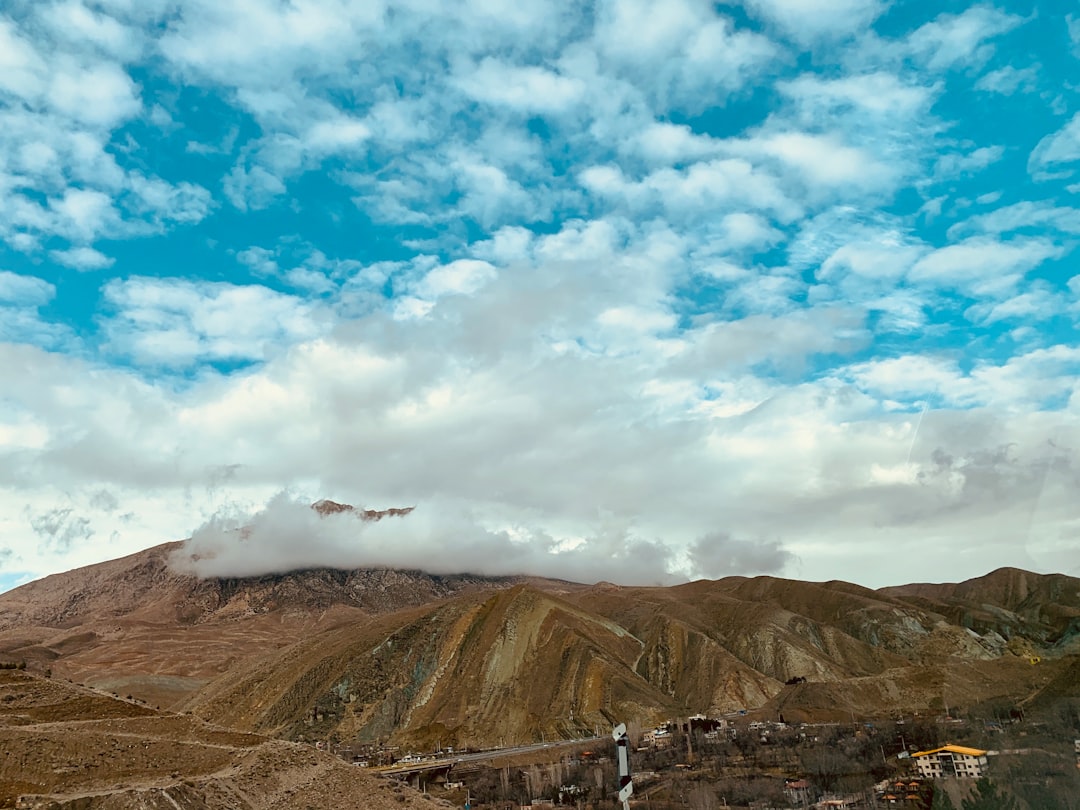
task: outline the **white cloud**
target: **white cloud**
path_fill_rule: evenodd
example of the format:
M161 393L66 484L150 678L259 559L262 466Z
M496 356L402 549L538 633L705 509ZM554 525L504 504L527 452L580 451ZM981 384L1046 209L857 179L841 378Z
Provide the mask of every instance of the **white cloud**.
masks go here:
M1060 256L1063 250L1047 239L1016 239L1006 242L980 237L973 237L962 242L941 247L921 259L910 269L909 278L914 282L958 290L972 295L997 297L1011 294L1024 275L1048 259Z
M598 51L620 77L625 77L646 91L662 110L677 103L695 109L705 106L705 99L739 88L778 55L777 47L765 37L746 30L735 30L731 20L716 13L713 7L698 0L676 0L660 6L639 0L621 0L599 4L594 39Z
M1001 11L991 6L980 5L970 7L958 15L942 14L933 21L920 27L907 38L903 48L908 54L931 70L942 70L965 64L978 64L988 59L993 52L993 46L985 42L1009 31L1021 24L1022 18Z
M344 116L317 122L307 131L305 140L307 147L316 151L333 154L363 145L369 138L371 134L370 128L362 121Z
M161 52L184 72L228 85L238 82L269 88L282 85L300 65L305 64L319 74L336 70L342 56L363 43L366 35L374 37L382 30L383 3L340 0L321 2L305 0L285 6L254 5L240 0L193 0L184 5L160 42ZM274 59L266 59L266 54L274 54Z
M267 276L275 275L278 271L279 267L273 251L257 246L253 246L237 253L237 259L257 274Z
M39 306L49 302L55 296L55 286L39 277L21 275L6 271L0 271L0 303L30 306Z
M488 262L469 259L462 259L433 269L426 274L419 285L420 292L427 297L436 298L441 296L454 294L467 295L474 293L496 276L495 268Z
M298 298L278 293L263 286L189 281L184 279L131 278L111 281L103 287L105 300L117 313L102 324L112 350L145 365L183 367L199 361L242 361L263 360L290 343L310 338L324 331L314 307Z
M1063 164L1073 163L1080 160L1080 113L1076 113L1066 125L1056 132L1042 138L1031 153L1028 163L1028 171L1035 175Z
M71 339L70 330L65 326L44 321L37 310L52 301L56 293L56 286L40 278L0 270L0 342L7 342L61 348L64 342ZM12 437L9 442L21 446L39 433L28 416L21 416L16 421L22 426L18 430L4 425L4 408L0 406L0 456L6 433ZM29 368L17 367L5 369L3 373L12 378L29 373ZM24 439L18 438L23 427L26 431Z
M664 544L626 536L623 532L586 538L557 538L541 533L531 533L515 527L486 527L467 511L451 504L422 505L403 517L364 523L348 512L319 518L308 502L282 492L253 514L230 510L197 528L186 546L172 557L173 566L200 576L248 576L318 565L334 567L413 567L416 560L425 560L425 570L438 574L470 572L493 576L526 573L557 578L574 569L582 581L610 580L638 584L666 584L681 579L668 570L674 562L672 549ZM778 547L766 554L747 543L745 570L778 569L788 559ZM569 539L574 548L563 548ZM726 567L713 564L715 571Z
M1019 414L1037 409L1042 403L1074 393L1077 381L1071 378L1080 363L1080 351L1072 347L1058 346L1050 349L1038 349L1012 358L1000 365L987 361L980 362L968 373L962 372L955 357L908 355L853 365L846 372L860 387L889 398L909 401L930 399L963 408L993 405L1004 413Z
M257 210L268 207L275 199L286 193L286 187L282 179L260 166L255 166L249 169L237 165L224 180L224 194L234 206L242 211Z
M67 267L83 271L104 269L113 265L114 259L91 247L85 246L79 246L66 249L50 251L49 255L52 260Z
M5 407L31 410L51 439L47 455L34 450L0 466L0 503L17 505L6 540L39 571L90 561L95 550L75 540L67 556L38 549L21 505L33 502L32 516L67 507L99 538L120 531L110 556L191 532L219 509L207 493L216 470L239 464L226 489L258 509L283 485L362 506L421 506L417 521L372 547L375 535L316 534L310 558L297 558L285 535L294 522L266 517L265 558L277 567L309 561L345 565L384 559L378 553L424 552L424 565L440 571L475 561L438 548L448 527L461 532L486 565L530 567L577 580L592 577L592 560L623 553L632 544L661 542L673 550L690 548L700 537L721 530L754 544L740 548L767 571L795 573L790 552L801 556L799 575L885 581L915 576L864 556L854 568L814 548L825 543L865 555L867 538L884 543L915 528L959 552L965 522L976 521L981 549L1015 538L1013 515L1038 496L1044 511L1072 501L1072 486L1052 481L1041 493L1025 472L1054 430L1065 444L1080 435L1073 411L1043 415L1034 405L1075 389L1078 355L1065 349L1030 353L1008 364L983 364L965 376L955 361L913 358L902 364L839 365L833 378L785 386L748 370L818 352L844 354L862 345L860 313L834 308L694 327L674 361L665 346L639 341L635 353L602 354L562 348L601 312L608 323L662 330L672 323L630 299L643 285L610 252L614 233L582 226L543 246L548 259L541 274L501 273L474 295L441 298L446 317L400 323L378 313L326 338L306 340L242 375L203 375L185 388L22 348L0 346L0 368L36 368ZM236 356L211 345L216 340L247 345L246 356L258 355L265 342L296 340L288 334L264 335L293 305L268 292L248 289L244 305L228 300L233 289L144 281L109 293L125 311L129 329L165 333L187 323L204 356ZM932 393L938 402L1000 410L951 414L882 414L880 399L923 400ZM872 468L892 469L906 460L918 467L914 483L883 483ZM88 470L93 470L94 492L106 486L120 505L109 513L82 490ZM992 500L978 482L983 475L1019 476ZM585 542L580 556L553 559L543 555L568 538ZM508 531L537 541L518 549L523 557L500 557ZM985 452L1012 443L1015 460L979 466ZM678 571L678 557L653 544L649 562ZM1033 517L1033 544L1056 525L1052 512ZM219 550L222 565L240 565L240 548ZM628 581L647 568L628 562L617 569ZM220 542L220 521L199 535L210 544ZM965 461L962 469L933 462L936 453ZM44 482L72 493L69 503L44 488ZM579 268L597 265L608 272L585 278ZM969 572L984 572L986 555Z
M977 173L1002 159L1005 151L1003 146L988 146L977 148L967 153L947 153L942 155L937 159L934 170L935 178L939 180Z
M1063 297L1049 289L1046 284L1039 284L1024 292L1013 296L1002 301L986 302L975 305L968 309L965 315L972 321L984 324L991 324L1006 320L1022 320L1025 324L1055 317L1066 309L1066 303Z
M958 14L943 13L898 39L885 39L873 34L862 38L857 47L847 58L858 66L911 63L920 68L934 73L963 68L976 68L986 63L996 53L992 40L1010 31L1024 22L1023 18L1007 13L989 5L973 5Z
M925 246L910 242L901 233L894 231L860 233L861 238L852 239L839 247L821 263L817 276L823 280L833 280L846 274L851 274L862 279L879 280L890 284L903 277L906 273L926 251Z
M1032 92L1037 88L1038 80L1038 68L1034 65L1019 70L1009 64L999 69L986 73L977 80L975 84L976 89L1003 95L1011 95L1017 92Z
M725 215L720 224L721 229L725 243L736 249L745 248L760 248L769 246L782 240L783 234L769 224L768 220L759 215L743 212L737 212Z
M578 105L584 98L586 90L584 82L575 77L566 77L544 67L509 65L493 57L487 57L466 74L456 79L457 85L473 99L524 113L539 113L558 114Z
M69 239L88 242L108 233L119 224L120 218L111 196L101 191L75 188L67 188L61 197L50 200L49 207L55 215L56 230Z
M735 147L735 151L774 158L796 171L812 190L840 188L861 192L888 189L897 178L896 170L862 149L847 145L836 135L821 135L802 132L782 132L755 137Z
M630 139L630 148L644 157L651 163L669 166L680 162L693 161L716 154L721 151L722 146L712 138L694 133L687 125L677 125L665 122L652 122L642 130L632 135Z
M819 126L833 124L837 115L855 112L879 124L901 121L908 122L926 112L940 88L936 85L928 86L907 83L894 74L878 71L862 74L855 74L829 80L815 74L804 74L794 79L780 82L777 86L780 92L795 102L800 120L808 125Z
M128 177L128 185L131 195L128 205L135 213L146 215L159 229L163 223L193 224L202 221L213 208L213 202L209 191L201 186L187 182L181 182L174 185L154 177L146 177L138 173L131 173Z
M141 33L110 16L90 10L79 0L70 0L40 7L39 16L49 27L55 36L76 45L89 43L110 56L129 61L137 57L142 48Z
M0 18L0 93L15 101L0 106L0 150L6 157L0 173L0 238L17 249L34 254L53 237L86 244L100 238L124 239L160 232L178 222L196 222L204 216L209 205L207 191L187 182L173 185L139 171L122 168L131 150L140 148L131 136L113 142L113 131L142 113L141 90L123 63L143 53L145 33L123 23L97 5L94 11L76 0L53 4L19 5L13 19Z
M115 64L103 63L88 66L62 61L53 72L47 95L50 105L59 112L79 122L95 126L112 127L138 114L141 107L137 87L125 71Z
M45 62L32 43L22 36L13 22L4 18L0 18L0 90L13 94L24 99L32 99L42 92L44 87Z
M840 0L824 5L813 0L742 0L752 11L779 26L791 37L802 42L811 41L819 37L843 37L857 35L867 28L888 6L883 0Z
M1003 234L1030 228L1041 230L1047 228L1070 234L1080 234L1080 209L1067 207L1057 206L1050 202L1028 200L971 217L952 226L949 230L950 238L969 233L979 233Z
M768 212L783 220L793 219L799 209L782 190L776 176L744 159L721 159L694 163L684 170L664 168L651 173L638 182L627 179L616 166L595 166L584 170L580 175L581 184L592 193L623 203L633 210L645 210L660 205L671 217L696 219L715 215L718 211L746 209Z

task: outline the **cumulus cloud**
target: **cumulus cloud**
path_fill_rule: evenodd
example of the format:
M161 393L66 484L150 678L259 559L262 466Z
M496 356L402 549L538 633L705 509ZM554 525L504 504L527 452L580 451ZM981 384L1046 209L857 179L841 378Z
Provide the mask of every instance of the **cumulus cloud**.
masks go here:
M0 403L0 547L14 549L26 570L51 571L195 533L221 565L243 570L239 527L253 525L276 567L371 560L416 565L415 554L447 566L456 541L479 563L579 578L661 581L663 577L765 572L884 581L921 577L928 559L959 576L997 565L1067 560L1075 519L1073 471L1047 448L1077 447L1076 352L1066 336L1080 312L1063 268L1080 227L1061 180L1075 168L1073 123L1037 107L1036 81L1060 85L1054 69L1008 49L1062 21L1010 15L990 5L898 15L876 0L746 0L740 9L693 0L666 3L388 5L360 0L15 3L0 19L0 237L6 249L0 281L0 371L17 381ZM407 521L337 530L279 492L283 489L418 509ZM973 90L992 94L1043 132L988 131L965 112ZM1015 160L1036 143L1028 167L1045 190L1036 195L1015 176ZM222 513L222 501L243 502L243 514Z
M55 294L55 286L45 280L32 276L26 276L6 271L0 271L0 303L39 306L51 300Z
M887 4L879 0L842 0L824 6L807 0L743 0L754 13L781 27L785 33L797 40L806 41L824 36L833 37L851 36L860 33L887 8Z
M43 320L39 309L51 302L56 294L56 286L36 276L21 275L0 269L0 340L14 341L45 346L56 346L71 333L62 325Z
M923 257L912 267L909 277L916 282L940 285L980 296L994 296L1006 294L1015 288L1022 276L1048 259L1062 255L1063 248L1044 238L1018 239L1006 242L980 237L973 238L943 247Z
M85 246L81 246L62 250L51 251L49 255L56 262L67 267L79 270L100 270L111 266L115 262L112 258L91 247Z
M116 312L104 325L112 350L144 363L168 366L184 366L199 360L244 360L265 359L270 347L281 342L310 338L322 332L316 308L300 299L256 285L241 286L223 283L134 277L110 282L104 288L105 298Z

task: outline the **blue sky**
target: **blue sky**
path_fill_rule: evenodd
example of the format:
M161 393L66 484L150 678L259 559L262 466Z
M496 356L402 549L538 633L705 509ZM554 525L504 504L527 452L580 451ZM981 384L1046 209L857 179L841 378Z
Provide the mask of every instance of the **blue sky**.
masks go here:
M1080 16L1032 2L1002 3L769 0L588 4L339 0L13 0L0 18L0 587L194 534L203 574L246 573L307 565L404 565L648 583L755 573L882 584L975 576L1001 565L1080 573L1077 479L1080 277L1075 246L1080 230ZM305 504L322 496L376 508L416 505L413 516L373 527L311 522ZM259 526L240 546L229 526Z

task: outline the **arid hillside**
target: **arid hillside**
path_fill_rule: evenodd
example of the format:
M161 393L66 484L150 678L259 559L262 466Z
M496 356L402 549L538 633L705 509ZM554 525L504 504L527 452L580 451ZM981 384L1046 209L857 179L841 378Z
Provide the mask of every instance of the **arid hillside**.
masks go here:
M381 810L420 810L437 804L399 784L378 779L313 748L215 727L191 716L159 712L83 688L16 671L0 670L0 808L67 810L281 810L306 807L339 810L361 806Z
M123 558L47 577L0 595L0 660L25 660L39 671L51 668L56 675L125 695L130 693L164 708L173 706L240 661L279 649L327 628L343 623L354 623L416 605L428 605L459 594L509 587L523 578L439 577L416 571L369 569L346 571L323 569L240 579L201 579L177 572L169 562L184 544L168 543Z
M1005 569L966 583L905 586L874 591L844 582L808 583L769 577L739 577L660 588L579 585L551 580L428 575L418 571L324 569L245 579L199 579L178 573L169 563L179 544L165 545L116 561L50 577L0 596L0 660L26 661L29 669L145 701L152 706L190 711L211 723L286 739L394 740L406 746L485 745L584 735L617 719L648 723L674 716L747 710L799 720L939 711L994 700L1037 702L1061 691L1075 669L1080 580Z
M1080 641L1080 580L1062 574L1040 575L1014 568L1002 568L978 578L959 583L933 584L913 584L882 589L882 593L938 613L954 624L973 629L980 633L996 632L1006 637L1017 635L1062 649L1075 647Z

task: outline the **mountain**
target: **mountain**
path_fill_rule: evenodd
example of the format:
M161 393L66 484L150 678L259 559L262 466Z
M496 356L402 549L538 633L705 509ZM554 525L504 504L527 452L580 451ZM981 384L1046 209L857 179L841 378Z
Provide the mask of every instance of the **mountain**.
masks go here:
M492 594L470 595L426 609L416 609L365 624L347 624L318 635L219 679L195 696L187 708L239 728L250 728L291 738L323 735L331 731L365 740L384 738L406 729L413 745L432 745L440 740L458 745L484 745L504 739L538 739L542 736L574 736L615 715L638 716L659 709L671 713L678 703L635 673L634 666L642 651L640 641L615 624L581 610L554 595L521 585Z
M1014 568L1002 568L978 578L959 583L931 584L915 584L884 588L881 592L940 614L953 624L973 629L981 634L992 632L1007 638L1017 635L1045 644L1051 644L1061 648L1074 644L1080 636L1080 580L1061 574L1040 575Z
M318 631L345 622L362 622L371 617L476 591L509 587L527 579L429 575L422 572L373 569L346 571L322 569L250 578L199 579L176 571L171 562L184 544L168 543L122 558L44 578L0 595L0 659L25 660L42 670L51 667L57 675L125 694L131 692L157 705L172 706L239 661L289 645Z
M403 745L485 745L582 735L620 719L645 724L698 712L752 711L794 719L834 719L971 706L989 700L1029 701L1061 693L1074 664L1080 580L1007 569L964 583L869 589L842 582L809 583L772 577L734 577L661 588L590 585L522 577L432 576L418 571L322 569L243 579L195 579L169 565L181 546L171 543L126 558L57 575L0 595L0 660L26 660L30 668L195 715L215 724L287 739L395 740Z

